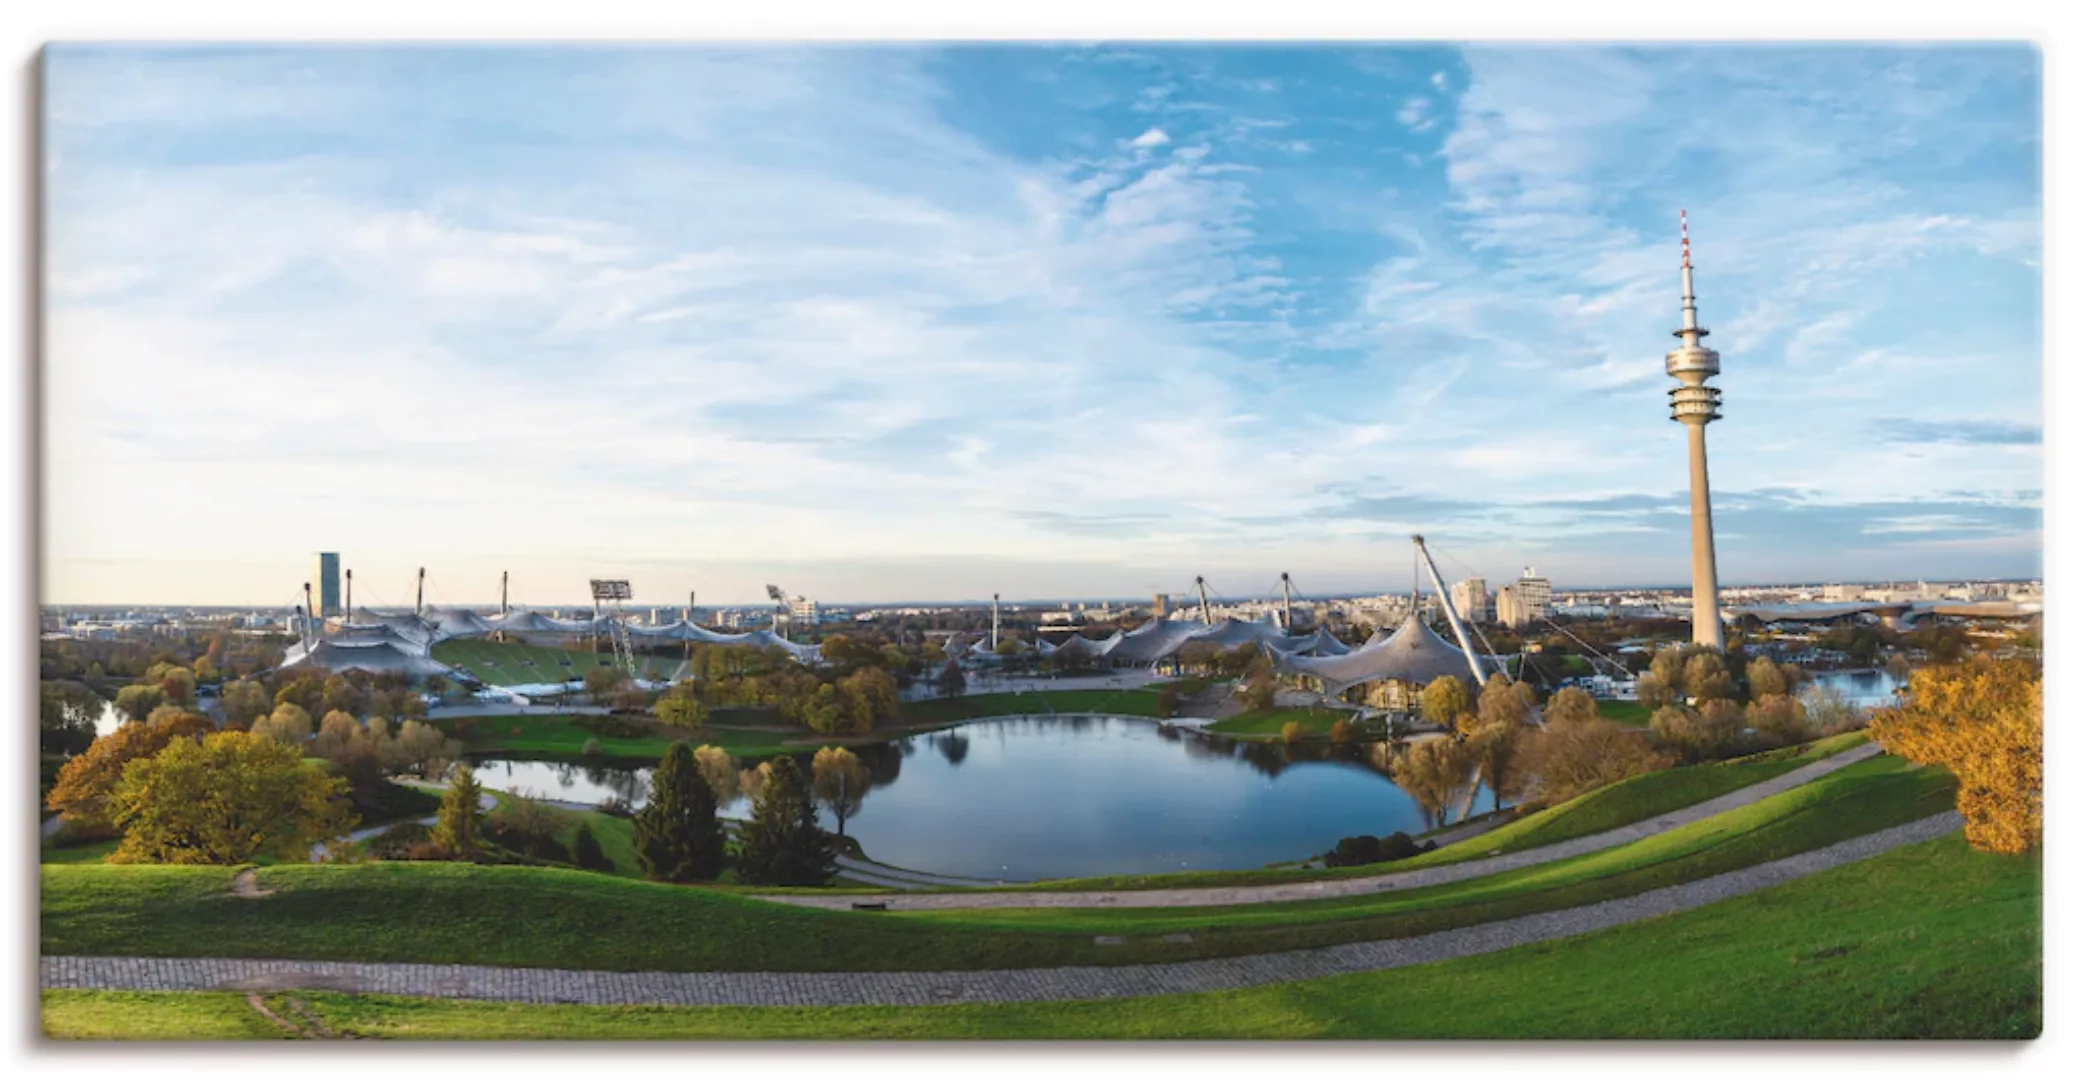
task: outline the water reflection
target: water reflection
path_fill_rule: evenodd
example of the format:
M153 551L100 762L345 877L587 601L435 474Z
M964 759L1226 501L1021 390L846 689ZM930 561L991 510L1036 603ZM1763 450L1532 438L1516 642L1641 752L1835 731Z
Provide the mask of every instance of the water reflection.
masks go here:
M1255 867L1319 854L1345 835L1423 830L1422 812L1387 776L1392 751L1383 744L1331 745L1232 742L1163 729L1145 720L1069 717L993 720L855 750L870 773L870 789L846 829L874 859L929 872L1012 880L1080 875ZM560 762L495 760L482 762L478 776L489 787L592 805L614 795L640 806L648 793L649 771ZM739 798L722 808L730 816L744 817L748 804Z

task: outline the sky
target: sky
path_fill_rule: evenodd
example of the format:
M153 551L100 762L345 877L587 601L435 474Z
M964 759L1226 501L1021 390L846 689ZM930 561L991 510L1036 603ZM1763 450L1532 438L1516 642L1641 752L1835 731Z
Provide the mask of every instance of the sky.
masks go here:
M1285 571L1307 595L1409 589L1412 532L1425 534L1446 576L1507 580L1532 565L1562 588L1688 581L1685 429L1669 420L1662 360L1679 320L1677 215L1689 212L1700 316L1723 360L1724 419L1707 429L1723 583L2037 576L2042 548L2040 56L2031 46L1136 45L56 47L44 53L44 598L55 603L293 604L319 550L342 552L362 604L409 604L419 566L432 603L492 602L508 570L517 604L580 602L589 577L627 576L640 604L753 602L769 583L833 602L1187 594L1198 574L1225 600L1268 595Z

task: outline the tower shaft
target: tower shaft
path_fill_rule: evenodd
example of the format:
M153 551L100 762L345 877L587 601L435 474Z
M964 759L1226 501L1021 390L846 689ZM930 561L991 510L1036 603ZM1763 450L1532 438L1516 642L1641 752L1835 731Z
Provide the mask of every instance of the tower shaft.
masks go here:
M1720 418L1721 391L1707 382L1720 373L1719 354L1701 342L1710 332L1698 323L1686 216L1681 210L1681 327L1674 332L1681 345L1666 355L1666 372L1681 384L1669 391L1671 418L1687 427L1691 511L1693 626L1693 642L1719 651L1725 646L1721 622L1705 436L1706 425Z

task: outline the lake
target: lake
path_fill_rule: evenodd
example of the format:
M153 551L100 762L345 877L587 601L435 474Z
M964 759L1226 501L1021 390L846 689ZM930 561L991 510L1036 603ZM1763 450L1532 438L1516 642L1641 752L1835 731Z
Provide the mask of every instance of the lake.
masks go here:
M1819 687L1832 687L1843 693L1856 707L1869 708L1894 704L1894 691L1905 683L1882 670L1818 672L1810 674L1810 684Z
M1321 854L1346 835L1423 831L1422 811L1387 776L1385 746L1311 747L1211 742L1131 719L1051 717L979 721L954 729L858 750L875 780L846 830L875 861L937 874L1009 880L1258 867ZM489 759L478 763L478 777L487 787L590 805L617 794L639 804L648 789L649 772L554 763ZM742 817L747 805L739 799L724 811ZM1477 805L1489 809L1486 792Z

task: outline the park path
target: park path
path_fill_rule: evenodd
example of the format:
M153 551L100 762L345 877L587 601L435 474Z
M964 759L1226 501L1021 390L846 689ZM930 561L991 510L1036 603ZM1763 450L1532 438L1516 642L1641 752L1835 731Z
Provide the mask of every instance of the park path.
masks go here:
M1779 860L1615 900L1406 938L1352 943L1313 949L1165 964L942 972L628 972L295 960L49 956L41 958L40 985L47 990L205 991L262 992L301 989L543 1004L743 1006L929 1005L986 1002L1036 1002L1131 998L1244 988L1392 969L1490 953L1527 944L1557 940L1692 909L1786 883L1909 844L1936 839L1962 827L1958 813L1948 812Z
M1050 892L1046 891L901 893L873 897L893 911L960 910L991 908L1123 908L1224 906L1286 902L1361 895L1444 884L1562 860L1651 837L1788 791L1882 752L1879 745L1869 742L1713 799L1609 831L1528 850L1452 864L1366 876L1260 885ZM760 899L799 906L844 910L868 898L860 896L761 895Z

